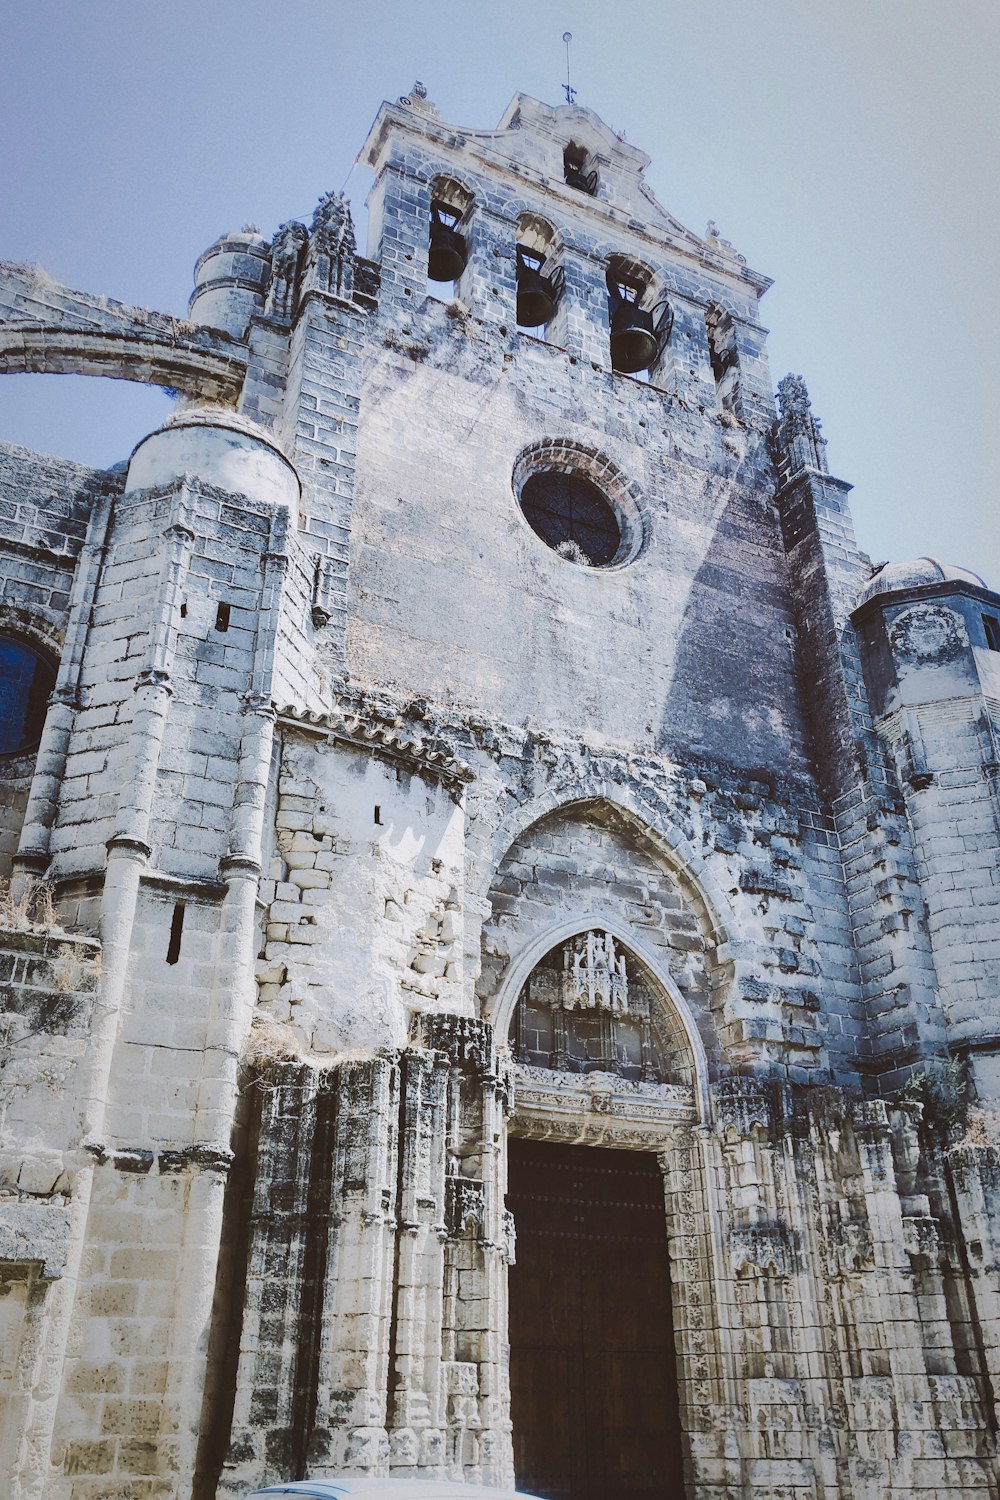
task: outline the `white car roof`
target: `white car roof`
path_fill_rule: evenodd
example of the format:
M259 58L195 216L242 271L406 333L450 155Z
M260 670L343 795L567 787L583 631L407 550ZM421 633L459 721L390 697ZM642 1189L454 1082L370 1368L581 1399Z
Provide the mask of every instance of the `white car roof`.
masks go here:
M302 1500L345 1500L356 1495L368 1500L428 1500L538 1500L524 1492L496 1488L459 1481L361 1476L344 1476L331 1479L307 1480L275 1484L251 1492L245 1500L279 1500L280 1496L297 1497Z

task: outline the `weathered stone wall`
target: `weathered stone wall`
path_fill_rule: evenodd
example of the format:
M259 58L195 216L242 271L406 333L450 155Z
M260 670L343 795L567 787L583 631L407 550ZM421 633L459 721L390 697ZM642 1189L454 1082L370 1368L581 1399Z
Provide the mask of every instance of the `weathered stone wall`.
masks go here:
M87 1093L91 1033L100 956L99 945L34 920L22 910L8 910L0 924L0 1062L3 1084L0 1112L0 1315L3 1328L0 1362L0 1467L14 1496L44 1480L50 1462L46 1444L39 1442L39 1416L53 1409L63 1374L58 1349L52 1349L51 1336L79 1250L81 1226L75 1200L81 1104Z
M995 1097L999 669L981 616L1000 602L975 580L857 597L868 571L801 380L783 381L777 422L757 304L767 285L710 226L703 239L680 226L644 186L645 157L588 112L517 98L496 132L453 132L419 91L381 112L370 141L372 260L358 257L346 199L325 193L312 220L212 246L190 324L75 293L19 268L0 269L0 364L168 379L190 398L119 477L3 448L1 625L61 657L38 751L0 768L15 931L0 942L4 1069L0 1084L0 1462L15 1500L213 1500L270 1480L355 1470L512 1482L506 1276L517 1238L505 1201L507 1134L656 1153L663 1172L687 1492L691 1500L995 1494L1000 1328L998 1158L988 1109L969 1119L956 1066L968 1054L981 1104ZM589 933L628 960L659 1026L660 1063L630 1077L603 1050L578 1068L509 1045L518 1000L546 952ZM586 475L607 493L625 533L619 562L602 570L546 547L519 510L517 485L541 465ZM646 381L611 370L605 274L616 256L670 302L675 324ZM528 219L563 273L563 293L543 338L516 329L516 242ZM468 262L454 289L426 283L430 201L441 191L462 199ZM44 876L76 937L26 921ZM563 181L562 150L570 139L590 153L594 196ZM592 974L595 1033L607 999Z
M371 753L363 740L351 747L349 723L342 721L330 744L320 725L286 723L277 795L275 848L260 895L267 904L265 944L257 969L261 1007L271 1019L291 1026L304 1047L318 1053L398 1045L407 1039L411 1013L430 1009L470 1011L464 979L462 924L464 881L463 813L453 780L449 787L425 767Z

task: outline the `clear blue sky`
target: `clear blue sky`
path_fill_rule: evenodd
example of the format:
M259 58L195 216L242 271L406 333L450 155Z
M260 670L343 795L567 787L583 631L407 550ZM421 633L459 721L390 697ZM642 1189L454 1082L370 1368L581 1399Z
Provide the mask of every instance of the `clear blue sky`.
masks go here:
M699 233L711 216L753 266L776 279L763 304L775 379L789 370L804 374L827 433L832 471L851 482L859 539L876 560L930 553L977 568L1000 588L997 528L1000 307L1000 103L1000 9L995 0L520 0L282 0L7 0L0 68L0 257L37 262L68 284L155 308L184 312L195 258L220 232L253 220L268 234L288 217L307 217L321 192L343 185L379 103L422 79L447 120L491 129L516 89L559 103L566 28L574 32L573 68L580 99L653 156L648 178L664 205ZM70 377L0 378L0 436L100 465L114 463L169 410L166 396L128 383ZM369 175L357 167L348 187L360 207Z

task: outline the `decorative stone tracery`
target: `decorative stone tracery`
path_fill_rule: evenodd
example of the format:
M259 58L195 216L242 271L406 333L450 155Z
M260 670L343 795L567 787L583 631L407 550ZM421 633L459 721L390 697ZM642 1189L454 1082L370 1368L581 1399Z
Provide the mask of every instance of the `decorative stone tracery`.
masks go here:
M515 1055L522 1064L572 1074L605 1073L629 1080L654 1083L687 1081L689 1074L682 1050L678 1019L659 997L653 976L606 931L587 928L551 950L536 967L521 990L509 1038Z

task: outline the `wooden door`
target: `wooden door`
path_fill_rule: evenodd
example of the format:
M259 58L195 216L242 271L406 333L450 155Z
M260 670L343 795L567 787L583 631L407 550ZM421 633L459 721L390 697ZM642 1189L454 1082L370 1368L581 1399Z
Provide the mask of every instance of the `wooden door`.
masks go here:
M683 1500L676 1380L662 1178L655 1155L511 1139L509 1143L508 1204L514 1214L517 1236L516 1264L510 1268L510 1367L515 1470L518 1488L557 1500Z

